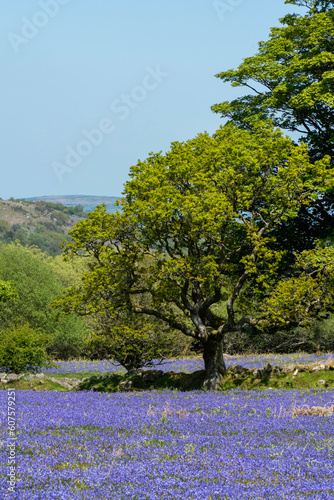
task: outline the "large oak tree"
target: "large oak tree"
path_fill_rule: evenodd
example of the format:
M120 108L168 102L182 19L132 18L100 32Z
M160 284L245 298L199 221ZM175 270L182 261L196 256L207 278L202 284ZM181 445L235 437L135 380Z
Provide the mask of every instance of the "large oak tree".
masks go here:
M185 143L175 142L167 153L151 153L149 157L131 168L130 179L125 185L121 211L115 214L108 214L103 206L99 207L85 220L78 223L71 232L72 241L66 245L65 253L69 258L78 254L91 256L96 260L79 288L70 288L62 302L64 310L75 310L84 314L91 313L110 314L113 308L124 308L137 314L150 315L196 340L202 345L205 368L205 388L217 389L225 370L223 351L224 334L260 320L260 312L250 299L249 286L255 299L265 299L279 279L280 262L283 254L276 246L274 231L277 225L296 216L301 206L308 204L333 185L329 158L310 163L306 145L297 146L268 124L262 123L253 127L252 131L243 130L231 125L220 128L213 136L203 133Z

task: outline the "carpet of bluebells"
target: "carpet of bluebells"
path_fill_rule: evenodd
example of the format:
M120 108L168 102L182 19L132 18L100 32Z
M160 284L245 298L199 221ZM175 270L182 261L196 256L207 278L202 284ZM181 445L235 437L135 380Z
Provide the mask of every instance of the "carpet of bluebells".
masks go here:
M272 366L277 365L282 365L290 363L309 363L323 361L333 358L333 354L325 354L318 356L314 354L304 354L281 355L234 356L230 356L225 359L226 366L236 365L240 365L246 368L262 368L269 362ZM103 360L101 361L62 361L57 363L57 365L43 370L46 373L78 373L87 372L99 374L116 373L125 373L125 369L109 361ZM162 364L158 364L153 367L167 372L169 371L191 373L195 371L204 369L204 363L201 357L191 358L171 360L167 360Z
M234 390L222 392L195 391L184 393L173 391L160 391L110 394L90 392L76 392L16 391L17 440L16 445L17 480L16 492L6 495L8 480L5 466L0 469L0 484L1 498L20 500L62 500L85 499L141 500L276 499L334 499L334 416L293 416L293 407L333 405L334 391L293 391L281 390L247 391ZM0 463L7 464L7 390L0 392L1 430Z

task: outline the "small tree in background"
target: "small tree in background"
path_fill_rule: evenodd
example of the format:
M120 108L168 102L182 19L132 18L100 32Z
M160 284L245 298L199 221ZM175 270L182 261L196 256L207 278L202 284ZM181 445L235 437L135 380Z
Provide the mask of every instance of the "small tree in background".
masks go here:
M97 359L108 359L115 361L121 365L127 370L136 370L143 367L151 367L161 363L167 358L175 357L189 353L190 349L190 342L185 339L179 332L174 331L161 321L153 319L150 317L138 316L130 311L120 310L111 316L101 315L97 315L91 325L94 331L88 344L90 351L90 357Z

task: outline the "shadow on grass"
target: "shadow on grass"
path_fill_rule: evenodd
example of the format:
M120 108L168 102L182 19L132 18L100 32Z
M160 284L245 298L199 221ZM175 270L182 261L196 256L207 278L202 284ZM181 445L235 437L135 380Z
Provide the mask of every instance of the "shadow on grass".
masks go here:
M152 390L160 390L164 389L184 391L201 390L203 387L205 373L203 369L190 374L170 372L165 373L154 381L145 381L144 377L137 374L127 374L123 375L115 374L108 375L101 377L93 377L83 382L77 386L76 390L83 390L105 392L118 392ZM266 389L270 388L277 389L307 389L334 388L334 371L319 371L313 373L307 372L299 373L297 377L290 373L271 376L267 375L261 378L251 374L243 376L238 375L228 372L224 378L221 385L221 390L238 389Z

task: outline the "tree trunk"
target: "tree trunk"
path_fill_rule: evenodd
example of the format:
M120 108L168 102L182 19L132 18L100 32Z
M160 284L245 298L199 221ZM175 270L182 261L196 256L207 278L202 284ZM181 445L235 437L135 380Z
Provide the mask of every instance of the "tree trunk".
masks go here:
M204 347L203 355L205 367L205 375L204 388L208 390L217 390L219 387L223 377L226 373L226 368L225 363L223 357L223 341L221 340L217 341L214 337L209 337L207 341L203 343Z

